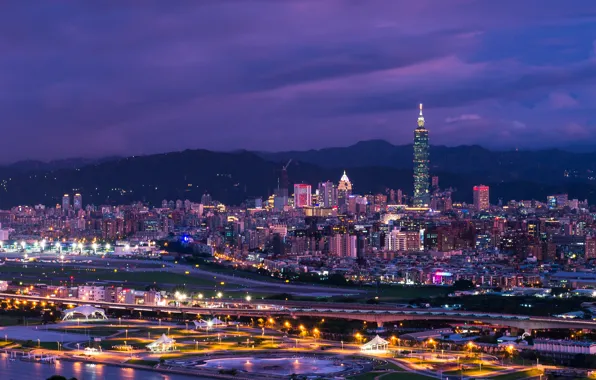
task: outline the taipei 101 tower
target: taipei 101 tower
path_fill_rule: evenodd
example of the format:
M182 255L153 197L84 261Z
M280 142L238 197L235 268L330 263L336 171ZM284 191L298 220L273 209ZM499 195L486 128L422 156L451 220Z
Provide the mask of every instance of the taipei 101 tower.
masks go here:
M414 193L413 202L414 207L428 207L430 204L430 196L429 189L430 185L429 180L429 143L428 130L424 127L425 122L422 111L422 104L420 104L420 111L417 123L418 127L414 130L413 161Z

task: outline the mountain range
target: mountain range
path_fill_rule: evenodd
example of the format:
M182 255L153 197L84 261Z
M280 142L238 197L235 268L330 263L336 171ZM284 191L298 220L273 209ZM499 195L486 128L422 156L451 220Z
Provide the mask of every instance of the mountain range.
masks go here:
M27 161L0 167L0 208L39 203L53 205L60 202L62 194L80 192L83 196L84 204L125 203L139 200L159 205L163 199L187 199L199 201L203 193L208 192L217 200L236 205L253 196L266 196L272 193L277 185L281 167L292 160L287 170L290 183L310 183L315 187L318 182L329 180L337 182L345 169L353 184L355 192L365 194L400 188L407 194L412 192L412 145L396 146L381 140L361 141L353 146L303 151L277 152L219 152L204 150L194 150L123 158L113 157L98 160L84 159L63 160L46 163ZM472 201L472 186L482 183L491 186L491 201L515 199L532 199L545 200L546 195L567 191L571 198L587 199L596 203L596 182L593 177L596 166L596 153L576 153L553 149L532 151L493 151L477 146L462 146L456 147L430 146L431 174L439 177L441 186L458 188L453 196L455 200Z

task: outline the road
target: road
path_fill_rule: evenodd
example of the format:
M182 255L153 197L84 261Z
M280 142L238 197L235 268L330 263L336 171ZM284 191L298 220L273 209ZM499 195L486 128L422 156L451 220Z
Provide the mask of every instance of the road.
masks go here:
M36 262L32 265L52 267L80 267L100 269L110 269L128 264L140 267L130 269L137 272L165 272L186 275L187 271L191 277L214 280L242 286L253 292L259 293L286 293L301 296L310 296L314 297L360 295L366 294L365 290L353 288L346 288L318 285L285 283L281 281L272 281L252 279L228 274L218 273L198 268L191 265L154 260L125 259L94 256L65 256L64 263L58 262L54 263ZM55 254L45 254L34 256L46 260L60 260ZM1 256L12 258L23 258L23 253L5 253ZM166 267L141 267L149 264L162 264ZM22 265L19 263L9 263L6 265Z
M526 330L558 328L579 329L596 329L596 321L588 320L571 320L549 317L536 317L498 313L492 313L436 309L415 309L382 305L363 307L359 305L341 306L329 303L324 306L313 307L311 302L288 301L291 305L281 305L277 302L261 301L257 300L247 301L242 299L232 300L223 300L201 302L195 306L162 306L116 303L101 301L85 301L69 298L51 298L52 302L78 305L85 304L92 304L102 308L173 313L183 313L191 315L211 315L215 316L223 314L250 317L259 317L280 316L292 318L297 317L336 318L351 320L358 320L376 323L380 326L384 324L404 320L477 321L489 324L522 328ZM31 301L49 301L46 297L18 295L7 293L0 293L0 299L17 299Z

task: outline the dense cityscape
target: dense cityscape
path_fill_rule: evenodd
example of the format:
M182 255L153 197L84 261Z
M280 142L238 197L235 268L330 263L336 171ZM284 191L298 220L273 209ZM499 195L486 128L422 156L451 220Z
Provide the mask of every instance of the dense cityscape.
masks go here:
M491 200L489 186L478 183L469 202L453 202L451 188L444 189L430 169L429 140L421 103L413 145L413 195L396 188L377 194L360 194L344 170L337 182L328 180L317 184L292 183L289 162L281 167L277 189L269 196L247 198L241 205L222 204L205 192L199 200L164 200L159 206L140 202L123 205L85 204L85 193L64 194L60 205L24 205L0 212L2 315L23 325L77 320L64 328L55 346L36 337L40 355L25 350L36 345L29 327L5 327L5 346L22 351L28 360L54 362L70 349L76 357L98 362L150 365L165 371L190 371L195 362L170 360L162 353L181 350L169 329L188 335L197 334L182 352L209 350L209 328L219 344L235 329L239 336L248 336L245 349L254 349L253 336L272 334L266 349L307 349L319 341L320 349L352 349L398 360L379 365L431 378L445 372L473 375L515 376L590 374L596 346L591 340L596 313L594 261L596 254L595 215L586 200L570 199L567 194L554 194L543 200ZM81 317L114 320L109 331L121 336L105 345L91 342L92 330L99 334L105 325L90 324L85 333L90 339L83 347L71 329L81 329ZM163 322L168 332L151 344L151 328L159 332ZM138 333L128 340L129 331L147 331L146 349ZM378 368L363 358L364 362L349 362L350 369L359 366ZM196 374L215 376L208 364ZM218 374L236 376L234 365ZM523 367L526 359L546 366ZM326 378L326 369L315 373Z
M0 118L2 129L0 156L0 380L537 380L596 379L596 4L595 0L497 0L336 1L324 0L33 2L8 0L0 13Z

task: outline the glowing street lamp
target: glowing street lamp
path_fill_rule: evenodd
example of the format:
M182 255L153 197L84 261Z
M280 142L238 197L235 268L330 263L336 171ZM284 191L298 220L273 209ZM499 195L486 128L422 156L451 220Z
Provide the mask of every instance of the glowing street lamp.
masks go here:
M360 343L361 339L362 339L362 335L360 333L356 333L355 336L358 342Z
M250 302L252 298L251 297L250 295L247 295L245 298L247 302Z
M111 247L110 244L106 244L105 246L105 250L106 252L110 250Z
M221 299L223 295L222 292L218 292L217 295L217 297Z

